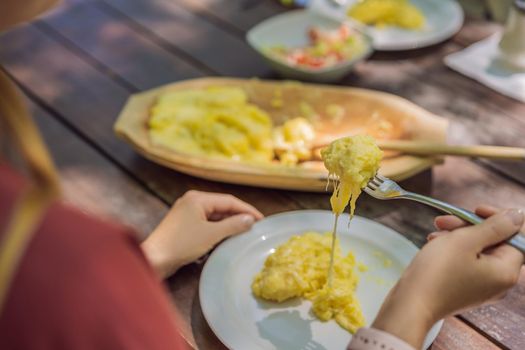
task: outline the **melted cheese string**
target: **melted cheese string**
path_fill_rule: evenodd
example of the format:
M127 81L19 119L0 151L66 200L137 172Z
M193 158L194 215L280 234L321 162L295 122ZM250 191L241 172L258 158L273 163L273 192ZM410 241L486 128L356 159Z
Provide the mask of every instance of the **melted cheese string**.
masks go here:
M328 272L328 287L332 288L333 271L335 244L337 237L337 227L339 216L345 209L348 204L350 205L350 219L348 225L349 225L354 215L356 202L362 191L359 185L351 184L346 181L342 181L336 178L334 181L334 191L330 199L332 210L335 214L333 231L332 232L332 247Z
M331 289L332 287L334 259L335 245L337 237L337 226L338 222L339 214L335 214L334 227L333 226L332 238L329 269L328 272L328 288Z

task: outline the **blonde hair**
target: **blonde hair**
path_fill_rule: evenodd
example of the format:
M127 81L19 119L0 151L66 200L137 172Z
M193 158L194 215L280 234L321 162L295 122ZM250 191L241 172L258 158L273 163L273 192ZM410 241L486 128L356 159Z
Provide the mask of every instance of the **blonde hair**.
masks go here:
M59 182L56 170L41 138L16 87L0 67L0 120L5 128L5 134L10 148L14 148L20 156L24 167L28 173L29 183L22 195L16 202L3 235L0 235L0 314L6 301L12 280L19 265L33 233L40 223L49 205L59 194Z

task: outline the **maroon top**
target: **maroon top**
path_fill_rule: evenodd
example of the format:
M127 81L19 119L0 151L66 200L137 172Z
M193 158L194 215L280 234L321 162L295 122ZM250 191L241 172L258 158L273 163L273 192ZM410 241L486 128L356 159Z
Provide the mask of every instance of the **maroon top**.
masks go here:
M130 350L187 349L175 326L175 317L166 292L145 259L132 233L124 227L99 220L58 202L51 207L31 241L13 280L0 320L0 349L43 349L98 349L125 349ZM15 201L20 195L25 183L23 179L5 165L0 164L0 235L1 239Z

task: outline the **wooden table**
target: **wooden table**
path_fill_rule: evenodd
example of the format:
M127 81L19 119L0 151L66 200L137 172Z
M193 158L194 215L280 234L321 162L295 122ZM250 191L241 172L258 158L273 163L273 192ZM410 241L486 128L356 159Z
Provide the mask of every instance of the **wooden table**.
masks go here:
M26 93L31 108L60 169L66 199L91 212L115 217L136 228L143 237L158 223L173 201L189 189L231 193L255 205L267 215L294 209L329 209L328 195L260 189L209 182L174 172L145 160L114 136L112 126L121 108L130 94L170 82L209 75L274 78L274 74L245 43L244 34L254 23L285 10L271 0L68 0L60 9L32 24L17 28L0 37L0 62ZM497 24L468 20L461 32L445 43L421 50L401 53L377 53L340 84L383 90L402 96L451 121L450 141L460 143L482 143L525 147L525 105L505 97L446 68L441 61L444 55L459 50L499 29ZM471 209L482 202L504 207L525 207L525 165L449 158L446 163L403 183L407 187ZM432 349L525 349L525 275L518 284L501 302L448 318ZM194 264L184 268L168 281L173 300L183 315L183 332L189 342L199 349L220 349L224 347L210 330L201 313L197 290L201 266ZM433 210L416 204L403 202L380 202L363 196L356 213L379 221L401 232L421 246L432 227Z

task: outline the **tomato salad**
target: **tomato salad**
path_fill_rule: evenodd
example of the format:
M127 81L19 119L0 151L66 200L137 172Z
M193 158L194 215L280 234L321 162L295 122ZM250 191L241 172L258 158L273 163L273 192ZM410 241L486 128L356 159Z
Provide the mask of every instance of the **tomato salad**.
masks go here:
M269 48L268 53L292 66L299 66L303 68L318 69L326 68L340 64L353 58L361 54L366 48L362 34L346 25L342 24L340 27L334 30L327 30L315 27L310 28L307 33L310 45L302 47L293 47L276 46Z

